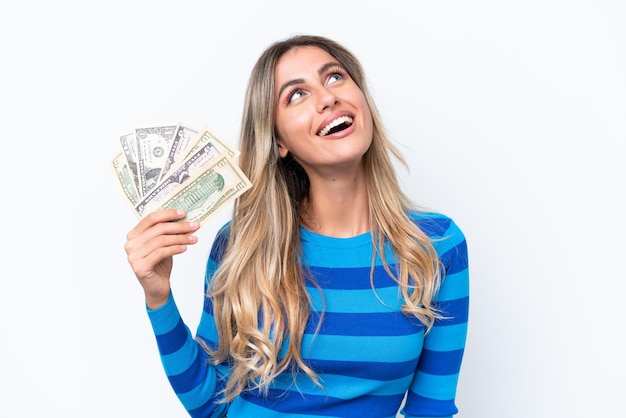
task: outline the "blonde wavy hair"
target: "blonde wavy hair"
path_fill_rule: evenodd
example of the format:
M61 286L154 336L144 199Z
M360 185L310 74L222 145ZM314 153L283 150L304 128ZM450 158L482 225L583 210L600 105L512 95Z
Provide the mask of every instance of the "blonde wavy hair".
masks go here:
M367 86L361 65L354 55L334 41L319 36L299 35L274 43L262 54L253 68L247 89L241 127L239 164L254 186L235 201L225 254L210 284L208 297L212 298L219 342L215 350L205 347L215 363L228 362L232 367L224 392L224 401L228 402L245 390L256 389L266 391L275 377L284 372L299 370L307 374L316 384L320 385L316 374L301 357L301 344L309 314L310 302L304 279L306 272L301 263L300 227L302 216L302 203L309 191L308 177L300 165L290 156L280 159L276 140L274 69L279 58L288 51L299 46L314 46L325 50L340 63L363 92L370 109L373 121L373 140L363 162L370 206L370 223L375 251L372 255L372 268L377 255L382 259L387 273L397 281L403 300L403 313L417 317L429 330L439 315L432 303L441 279L438 256L430 240L409 218L408 212L415 207L399 187L391 156L406 166L406 162L385 134L380 117ZM392 272L384 257L384 246L389 244L397 256L396 273ZM285 357L279 358L278 353L285 344Z

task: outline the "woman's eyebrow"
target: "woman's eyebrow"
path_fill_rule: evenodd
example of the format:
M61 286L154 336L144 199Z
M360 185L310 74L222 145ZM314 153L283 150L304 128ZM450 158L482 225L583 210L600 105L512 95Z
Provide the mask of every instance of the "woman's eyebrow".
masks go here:
M324 74L329 68L335 67L339 67L343 68L340 63L333 61L331 61L321 66L319 70L318 68L318 73L320 76Z
M290 86L299 84L304 83L304 79L295 79L286 82L281 86L278 95L280 98L284 90Z

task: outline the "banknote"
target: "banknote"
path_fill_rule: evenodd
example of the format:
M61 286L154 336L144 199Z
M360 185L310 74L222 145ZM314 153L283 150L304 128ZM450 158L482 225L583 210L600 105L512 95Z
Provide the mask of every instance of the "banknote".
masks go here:
M175 163L180 161L183 155L193 142L196 137L197 131L181 124L178 124L168 155L161 169L159 180L159 183L164 178Z
M178 125L161 126L142 128L136 128L134 132L135 136L137 151L137 172L139 183L138 189L141 196L145 196L151 189L155 187L160 177L161 171L164 164L167 159Z
M195 138L193 143L185 154L185 158L192 154L199 148L203 147L206 143L210 142L214 144L220 152L228 152L231 158L236 158L239 154L239 150L231 146L218 135L209 128L208 126L204 125L198 132Z
M244 175L231 157L226 153L213 160L208 168L196 174L176 190L164 201L159 205L158 209L180 209L185 210L187 214L183 221L194 221L202 225L227 204L251 187L249 179Z
M135 209L138 215L142 216L146 210L162 201L174 190L187 181L190 177L204 169L213 159L226 152L220 152L217 147L211 142L207 142L200 148L190 155L181 163L175 166L166 177L161 180L158 184L135 205Z
M205 125L198 130L179 123L151 127L137 128L119 138L122 150L113 157L111 165L118 184L127 202L133 209L139 219L149 212L169 208L178 208L186 210L188 214L185 219L196 221L203 225L212 215L251 187L251 183L235 162L240 152Z
M134 132L133 132L123 135L119 138L123 154L124 154L128 168L131 172L133 181L135 185L135 187L139 192L139 181L137 169L137 153L136 142Z
M129 167L129 165L123 152L119 152L112 160L112 166L120 187L123 192L126 199L133 207L136 206L140 199L140 197L133 179L133 175L132 171Z

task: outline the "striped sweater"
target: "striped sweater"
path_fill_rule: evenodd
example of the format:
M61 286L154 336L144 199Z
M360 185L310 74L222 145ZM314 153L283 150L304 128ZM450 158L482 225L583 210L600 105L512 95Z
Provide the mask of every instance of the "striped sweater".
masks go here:
M323 292L323 297L312 284L309 289L313 305L308 325L302 344L303 358L318 374L323 387L316 386L306 375L293 377L290 372L276 380L268 394L262 395L255 391L244 392L229 404L215 402L228 374L227 366L208 364L208 356L195 340L180 316L172 294L165 305L148 313L156 338L163 366L173 389L191 417L253 417L257 418L278 417L318 418L323 417L395 417L402 405L401 413L408 417L450 417L458 412L455 402L456 388L466 340L469 300L469 285L466 242L463 233L450 218L434 213L413 214L414 221L432 239L442 262L445 276L435 302L446 318L437 321L426 336L423 325L416 319L403 315L400 310L402 304L397 285L386 273L379 258L375 263L374 290L370 281L372 239L369 233L350 238L335 238L319 235L301 228L303 259ZM195 336L214 346L217 338L210 299L205 298L204 310ZM207 263L205 288L218 266L227 238L224 227L216 238ZM322 299L325 305L323 320L318 328ZM394 256L389 249L386 257L393 264Z

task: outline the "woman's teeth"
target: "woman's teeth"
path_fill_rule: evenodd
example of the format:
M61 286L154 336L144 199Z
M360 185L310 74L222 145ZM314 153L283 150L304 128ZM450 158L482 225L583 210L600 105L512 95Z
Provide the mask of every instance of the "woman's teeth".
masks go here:
M343 124L347 125L345 126L350 126L353 122L352 118L348 116L343 116L334 120L323 128L318 134L320 136L325 136L329 134L333 128L335 128Z

